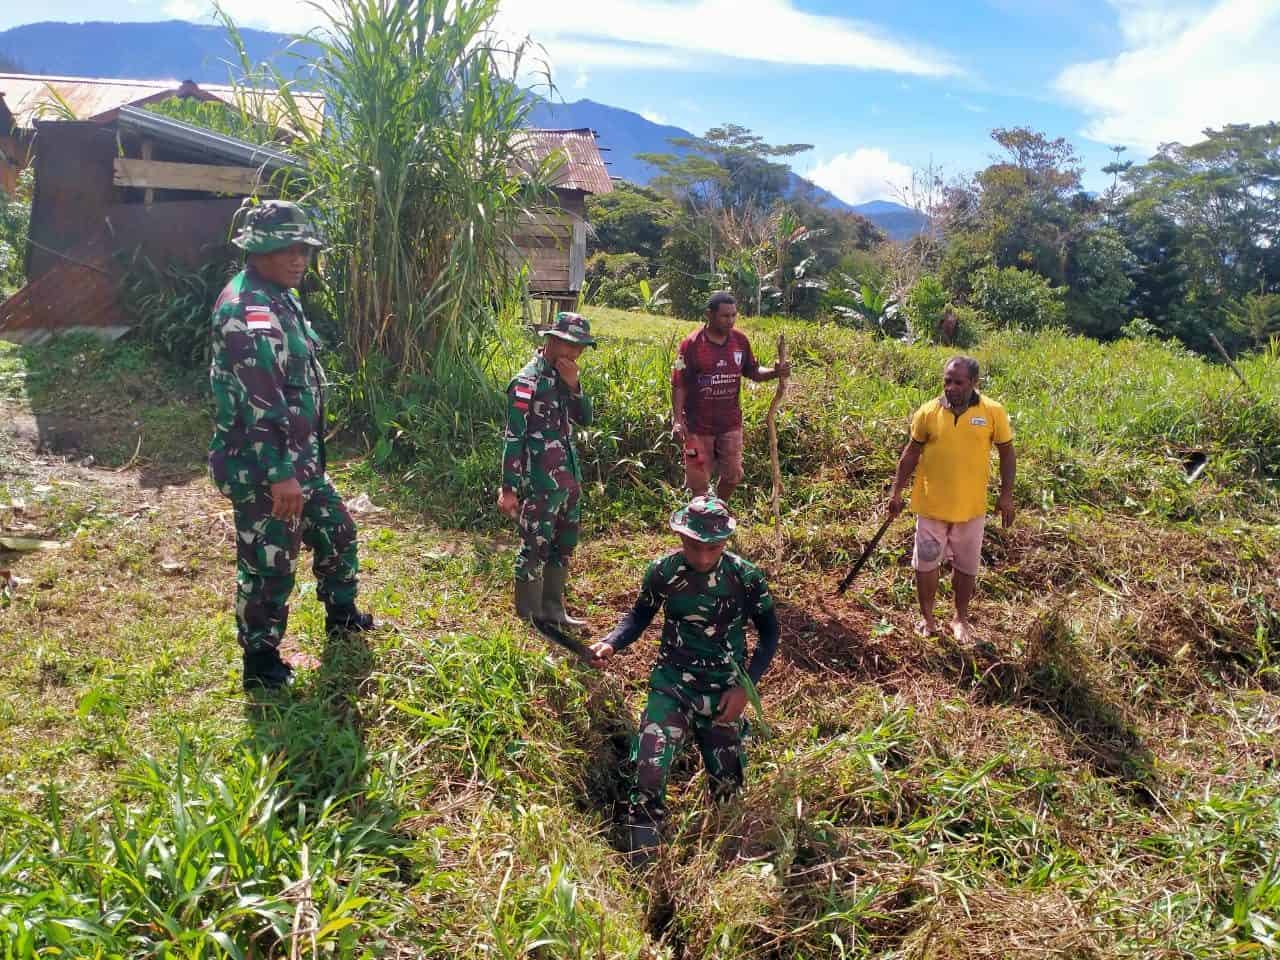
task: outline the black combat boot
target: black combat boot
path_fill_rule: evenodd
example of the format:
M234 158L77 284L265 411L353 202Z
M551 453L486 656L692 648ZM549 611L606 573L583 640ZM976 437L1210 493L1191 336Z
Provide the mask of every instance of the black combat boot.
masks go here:
M326 608L326 634L361 632L372 630L376 626L372 614L360 612L354 605L347 607L340 607Z
M629 817L626 825L627 833L625 840L627 846L626 850L632 867L642 869L648 866L656 859L661 840L659 828L652 819L642 814L638 815L633 813Z
M292 668L282 660L276 647L263 646L256 649L243 651L243 686L246 691L256 690L277 690L288 685L292 678Z

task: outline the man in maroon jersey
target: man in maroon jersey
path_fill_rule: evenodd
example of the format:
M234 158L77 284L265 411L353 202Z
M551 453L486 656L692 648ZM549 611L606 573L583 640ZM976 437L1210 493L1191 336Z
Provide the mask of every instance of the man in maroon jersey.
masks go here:
M772 368L759 367L746 335L735 329L737 307L735 298L728 292L716 292L708 300L705 326L681 341L672 372L673 437L682 444L687 486L694 497L706 495L713 473L718 475L716 494L726 501L743 477L742 456L743 440L740 395L741 376L760 382L787 376L791 369L785 361Z

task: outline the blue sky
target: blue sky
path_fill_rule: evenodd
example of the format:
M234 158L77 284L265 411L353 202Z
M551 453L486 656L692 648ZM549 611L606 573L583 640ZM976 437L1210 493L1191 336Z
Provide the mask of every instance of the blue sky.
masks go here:
M934 161L949 177L985 166L995 149L988 136L992 127L1026 125L1072 141L1085 164L1087 187L1102 189L1111 144L1127 145L1129 159L1143 159L1163 140L1194 141L1205 126L1280 119L1274 96L1280 85L1280 0L986 0L964 3L762 0L505 0L497 28L511 36L530 35L544 46L560 93L566 101L587 97L699 132L726 120L743 124L774 142L812 142L816 149L795 159L794 167L850 202L894 197L914 169ZM46 0L37 11L39 20L183 18L209 23L206 0ZM306 29L317 14L302 0L225 0L224 5L242 25L281 30ZM33 8L4 4L0 29L33 19Z

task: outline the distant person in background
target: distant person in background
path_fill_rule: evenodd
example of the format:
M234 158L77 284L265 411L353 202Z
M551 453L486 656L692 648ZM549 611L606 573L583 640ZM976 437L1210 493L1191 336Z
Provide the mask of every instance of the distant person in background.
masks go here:
M958 642L969 643L973 638L968 606L974 594L985 524L991 448L994 443L1000 458L1000 490L997 506L1006 529L1013 523L1016 458L1010 421L1003 405L977 392L980 370L977 360L957 355L944 367L942 395L920 406L912 417L909 440L901 455L887 511L894 518L904 510L903 491L915 472L911 509L917 516L913 561L922 620L916 630L923 635L936 635L935 604L941 562L951 560L956 612L951 628Z
M672 431L674 439L682 445L686 484L694 497L707 494L713 474L717 475L716 496L727 501L743 477L743 436L740 400L741 376L760 383L789 375L791 366L784 361L773 368L759 367L746 336L735 328L737 309L735 297L725 291L713 294L707 302L705 327L687 336L679 346L672 374Z

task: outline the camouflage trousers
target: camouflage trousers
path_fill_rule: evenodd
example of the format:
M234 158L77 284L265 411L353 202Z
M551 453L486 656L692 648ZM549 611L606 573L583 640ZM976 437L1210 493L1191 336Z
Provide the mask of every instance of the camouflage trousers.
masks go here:
M659 665L651 673L649 694L631 756L636 778L630 796L630 812L633 820L658 825L666 818L665 797L671 766L690 734L700 749L712 799L721 802L732 798L743 786L746 757L743 741L745 725L741 718L729 724L713 722L723 693L696 693L683 683L679 671Z
M517 580L526 581L541 578L545 564L566 565L578 543L580 520L580 489L576 487L568 490L531 494L521 502L518 518L518 526L522 544L516 560L515 575Z
M317 595L329 609L355 605L358 569L356 527L340 496L326 476L320 476L303 483L304 503L301 519L296 524L273 518L268 485L221 484L219 489L233 501L237 546L237 577L236 610L239 643L249 652L279 645L287 626L289 597L293 591L301 545L307 545L313 551L313 570L317 580Z

